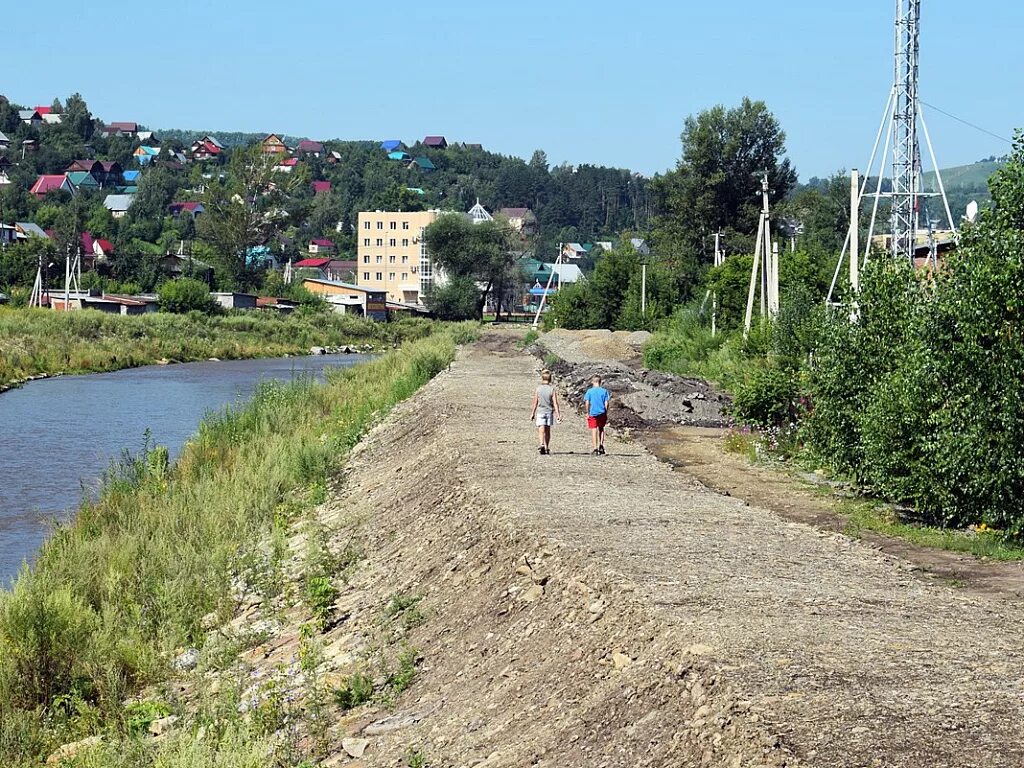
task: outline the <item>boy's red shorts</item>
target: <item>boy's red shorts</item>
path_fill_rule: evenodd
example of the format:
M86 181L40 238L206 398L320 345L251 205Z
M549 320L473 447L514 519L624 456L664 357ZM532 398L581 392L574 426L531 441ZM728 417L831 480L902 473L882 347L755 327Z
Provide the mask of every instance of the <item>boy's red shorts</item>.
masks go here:
M607 421L607 413L603 413L596 416L588 416L588 426L590 429L605 428Z

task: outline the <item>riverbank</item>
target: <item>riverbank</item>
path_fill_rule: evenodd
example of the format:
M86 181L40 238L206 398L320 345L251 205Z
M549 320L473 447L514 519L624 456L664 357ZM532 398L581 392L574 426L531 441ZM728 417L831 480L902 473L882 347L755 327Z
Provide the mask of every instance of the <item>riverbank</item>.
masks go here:
M63 313L46 310L0 309L0 392L33 379L58 375L109 371L160 363L197 361L211 359L238 359L307 354L314 348L366 351L428 336L430 323L422 320L401 320L387 324L331 313L245 313L211 316L195 313L184 315L161 313L122 317L89 310Z
M36 765L61 745L92 736L127 745L102 766L150 764L129 757L141 714L132 697L147 684L164 680L174 666L189 667L180 650L201 645L208 629L236 609L235 591L242 572L259 562L275 563L275 542L325 496L327 484L368 427L447 365L468 331L462 327L440 327L430 337L409 343L368 364L332 374L324 387L308 381L262 387L248 406L205 421L176 464L168 465L166 452L158 448L125 461L108 475L98 501L83 506L71 524L58 530L43 547L33 571L22 573L11 592L0 595L0 764L14 767ZM315 600L320 583L311 582ZM310 579L317 572L309 562Z

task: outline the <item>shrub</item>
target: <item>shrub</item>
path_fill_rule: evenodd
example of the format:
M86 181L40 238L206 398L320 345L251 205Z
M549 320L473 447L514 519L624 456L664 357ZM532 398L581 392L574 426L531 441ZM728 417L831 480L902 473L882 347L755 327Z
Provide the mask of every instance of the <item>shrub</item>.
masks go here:
M794 374L773 363L769 363L756 368L744 382L735 390L732 407L733 413L741 422L764 429L782 426L796 421L797 413L798 386Z
M89 658L91 636L99 624L98 618L88 605L67 586L53 586L23 571L10 593L4 594L0 605L0 657L10 676L4 675L13 685L1 693L13 703L29 708L50 703L56 694L71 690L78 679L86 674Z
M181 314L196 311L211 315L219 309L217 302L211 297L209 288L204 282L188 277L168 281L162 284L158 290L160 310L167 312Z

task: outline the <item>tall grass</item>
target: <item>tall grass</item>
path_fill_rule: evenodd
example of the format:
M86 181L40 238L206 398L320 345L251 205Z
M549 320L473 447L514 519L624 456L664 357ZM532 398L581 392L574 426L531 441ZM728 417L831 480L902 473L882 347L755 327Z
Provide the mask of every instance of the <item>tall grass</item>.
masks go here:
M84 505L71 524L57 531L43 547L34 569L22 571L10 593L0 594L0 766L28 766L60 744L103 729L124 733L122 700L145 684L163 678L177 649L200 644L202 616L212 611L232 613L230 583L258 542L269 537L276 509L298 490L320 482L340 465L371 423L447 366L468 330L456 327L406 345L370 363L330 374L327 383L264 384L248 405L205 420L176 463L168 467L165 453L157 449L124 461L109 474L98 500Z
M644 359L647 368L703 379L712 382L729 391L734 391L744 383L756 367L756 357L765 353L768 344L769 328L756 326L746 340L739 331L721 331L712 336L708 321L694 305L680 309L645 346Z
M325 312L297 312L290 315L256 312L211 316L195 313L180 315L161 313L125 317L89 310L65 313L36 309L0 309L0 389L34 375L106 371L154 363L163 359L185 361L211 358L232 359L306 353L311 346L337 346L360 343L386 344L423 337L429 333L429 321L408 319L390 323L378 323L360 318Z

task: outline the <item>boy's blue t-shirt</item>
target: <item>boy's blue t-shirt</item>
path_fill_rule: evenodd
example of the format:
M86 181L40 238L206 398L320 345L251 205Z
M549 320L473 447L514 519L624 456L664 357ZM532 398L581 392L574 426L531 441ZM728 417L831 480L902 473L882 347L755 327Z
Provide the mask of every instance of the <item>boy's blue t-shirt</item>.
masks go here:
M588 406L588 416L597 416L606 413L608 401L610 397L609 391L600 386L590 387L585 394L584 399Z

